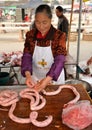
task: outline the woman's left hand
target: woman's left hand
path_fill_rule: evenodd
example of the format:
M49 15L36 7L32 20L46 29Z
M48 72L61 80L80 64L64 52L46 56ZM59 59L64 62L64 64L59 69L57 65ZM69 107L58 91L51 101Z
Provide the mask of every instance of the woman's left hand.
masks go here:
M52 79L50 76L47 76L47 77L38 82L37 83L34 88L36 90L39 92L44 89L45 89L45 87L49 84Z

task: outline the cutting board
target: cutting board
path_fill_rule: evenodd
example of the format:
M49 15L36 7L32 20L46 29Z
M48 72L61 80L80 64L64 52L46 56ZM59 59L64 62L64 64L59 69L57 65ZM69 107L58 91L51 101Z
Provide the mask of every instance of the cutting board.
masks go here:
M15 122L10 119L9 119L8 115L8 111L4 112L6 111L0 111L0 128L2 124L2 127L3 125L4 130L73 130L66 126L67 125L62 124L61 114L62 114L63 105L73 99L74 99L75 96L73 92L72 91L72 90L65 88L66 89L62 89L62 91L58 94L54 96L47 96L43 95L45 98L47 103L46 104L41 110L38 110L39 115L37 119L37 120L42 121L46 119L46 116L52 115L53 116L53 120L51 124L46 127L42 128L39 128L33 125L32 123L28 124L20 124ZM29 106L30 101L27 99L20 99L20 101L18 102L15 110L14 113L16 116L25 118L29 117L30 111L31 113ZM73 85L78 91L80 94L80 100L90 100L91 104L92 103L91 99L82 85ZM57 89L58 85L50 85L52 86L48 86L48 89L54 90L52 89ZM92 125L91 125L85 129L83 130L92 130ZM2 130L1 127L0 130ZM9 107L8 108L9 110Z

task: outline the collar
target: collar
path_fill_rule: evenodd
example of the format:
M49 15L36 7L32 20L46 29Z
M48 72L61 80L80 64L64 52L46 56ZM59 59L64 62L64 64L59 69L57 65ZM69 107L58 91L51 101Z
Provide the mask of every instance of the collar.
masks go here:
M38 31L37 35L35 36L39 39L44 39L46 36L48 32L43 36L42 36L41 32Z
M34 32L34 37L33 38L34 40L53 40L54 39L54 35L56 31L56 29L53 27L52 24L50 30L46 33L46 35L44 36L41 35L39 36L40 33L39 32L36 28L35 32ZM38 37L39 37L39 38ZM44 37L44 38L43 38Z

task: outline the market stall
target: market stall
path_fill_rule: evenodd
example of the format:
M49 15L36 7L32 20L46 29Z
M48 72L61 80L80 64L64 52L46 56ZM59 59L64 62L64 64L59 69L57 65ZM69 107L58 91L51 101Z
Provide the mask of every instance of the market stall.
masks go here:
M63 123L63 121L62 114L64 109L68 107L68 105L71 107L77 103L80 104L79 101L84 101L85 99L88 103L89 108L91 108L91 111L92 111L92 105L92 101L83 85L82 84L78 84L74 85L73 84L66 88L62 89L64 90L58 88L61 87L57 85L53 85L47 86L46 91L51 92L53 92L52 93L58 89L58 93L57 93L54 95L45 95L45 94L41 92L39 96L37 92L36 91L37 97L35 97L34 93L29 93L24 96L26 97L21 97L24 95L20 94L21 90L24 90L24 88L27 88L26 85L22 86L23 85L7 86L1 86L0 89L0 113L0 129L5 130L3 129L10 130L44 130L42 129L47 130L71 130L71 127L68 126ZM89 124L88 120L89 118L86 119L86 123L79 119L81 123L77 124L81 127L81 126L83 123L87 125L84 128L84 130L91 130L92 128L92 118ZM77 61L76 65L80 64L79 63L79 53L80 35L80 25L81 19L80 21L81 16L79 17L79 21L78 46L77 57ZM6 105L8 104L8 100L7 99L3 101L4 98L11 96L12 95L12 97L9 103L11 105ZM33 118L30 114L32 112L38 112L38 114L37 119L34 114L34 117ZM43 109L38 109L38 106L37 108L32 110L32 105L35 106L36 104L42 108ZM80 114L75 108L75 116L77 118ZM44 120L50 115L51 119L46 122ZM12 90L15 95L11 94L12 93L7 94L7 88L9 93L11 89ZM86 112L87 113L83 115L90 115L90 117L91 117L92 112L89 114L87 112L89 112L87 108ZM82 110L81 112L85 112L83 104L82 106ZM30 105L30 95L33 95L33 97L31 97L32 100ZM33 120L35 118L39 121L38 122L34 122ZM68 121L70 121L72 116L71 116L68 119ZM39 105L42 100L43 105ZM38 103L39 98L40 96L40 102ZM71 101L70 105L66 103L70 102ZM80 8L82 3L80 1ZM13 59L16 58L14 54ZM12 98L14 98L14 102L13 103ZM80 9L80 15L81 13L81 7ZM16 108L14 110L14 108L16 104ZM17 94L17 99L15 98L16 96ZM74 113L71 113L71 115L73 115ZM70 88L72 89L70 91L69 87ZM25 120L26 118L26 122L25 124ZM48 122L49 121L50 121L49 125ZM74 122L78 122L78 119L77 121ZM35 99L33 98L34 96L35 98ZM17 117L17 118L15 117L16 115ZM4 96L2 95L5 94ZM27 98L28 96L28 100ZM12 101L12 105L11 103Z
M86 1L89 1L87 0L81 0L79 3L79 7L78 5L79 9L79 13L78 24L76 27L77 32L76 33L78 34L73 33L75 34L71 33L72 25L73 10L75 1L73 0L72 0L71 11L70 22L69 31L67 45L67 49L68 53L67 58L69 57L69 58L66 63L67 66L70 66L70 68L74 66L75 64L76 70L76 75L77 76L73 77L79 79L80 78L79 75L80 73L79 68L80 62L79 64L80 60L79 61L80 57L80 50L81 36L83 33L83 39L87 38L86 37L85 33L80 32L86 29L89 28L91 28L89 29L87 30L90 30L92 28L91 27L87 25L82 25L82 11L83 3L84 5ZM77 45L76 58L74 61L73 56L70 56L69 47L70 49L70 41L72 38L72 42L73 40L77 40ZM92 35L88 34L86 35L90 35L88 38L88 42L91 38L91 36ZM86 66L87 68L87 65ZM73 75L73 72L72 73Z

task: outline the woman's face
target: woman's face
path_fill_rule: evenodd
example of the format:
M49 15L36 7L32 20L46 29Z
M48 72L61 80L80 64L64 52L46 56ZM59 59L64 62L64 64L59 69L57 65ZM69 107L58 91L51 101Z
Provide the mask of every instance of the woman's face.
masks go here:
M43 13L37 13L35 17L35 23L36 27L38 30L39 31L40 31L42 35L45 35L49 30L51 26L51 19L49 18L48 17L45 13L41 12Z

